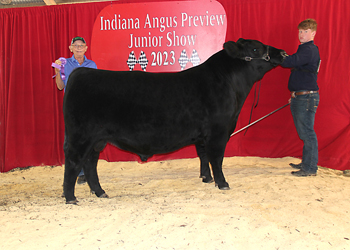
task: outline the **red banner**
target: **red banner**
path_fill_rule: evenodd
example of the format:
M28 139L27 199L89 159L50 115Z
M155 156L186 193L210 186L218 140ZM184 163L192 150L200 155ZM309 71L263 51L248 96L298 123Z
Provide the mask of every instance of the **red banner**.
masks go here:
M93 28L91 46L91 54L92 58L100 69L117 70L141 70L152 72L179 71L200 64L217 51L221 50L225 39L227 24L226 13L221 4L215 1L203 0L205 1L185 1L157 2L110 5L104 8L96 18Z

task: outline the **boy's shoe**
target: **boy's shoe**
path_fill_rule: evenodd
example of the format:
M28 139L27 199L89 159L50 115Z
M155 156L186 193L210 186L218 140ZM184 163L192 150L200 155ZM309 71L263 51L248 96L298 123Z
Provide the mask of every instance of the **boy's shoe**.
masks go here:
M298 169L302 169L302 163L296 164L292 163L288 164L293 168Z
M315 171L315 173L309 172L307 172L303 170L298 170L300 171L292 171L291 174L295 176L302 177L312 176L316 176L317 175Z
M86 177L85 179L85 175L81 175L83 176L79 176L77 182L77 184L83 184L87 182Z

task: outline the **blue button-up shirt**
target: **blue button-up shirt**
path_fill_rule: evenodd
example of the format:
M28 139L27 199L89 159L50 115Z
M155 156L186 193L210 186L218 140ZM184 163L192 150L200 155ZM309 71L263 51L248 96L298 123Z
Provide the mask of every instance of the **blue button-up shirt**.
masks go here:
M319 90L317 83L317 73L320 61L319 51L317 47L312 40L306 43L299 45L298 49L296 53L287 57L282 64L283 67L293 68L289 78L288 89L291 91L315 91Z
M64 90L66 89L66 85L70 74L75 68L80 67L84 67L93 68L97 69L97 66L95 62L86 58L85 54L84 57L84 62L80 65L78 61L75 59L74 54L71 58L67 58L66 60L66 64L64 66L64 73L66 78L63 81L65 86ZM61 78L62 76L62 71L61 73Z

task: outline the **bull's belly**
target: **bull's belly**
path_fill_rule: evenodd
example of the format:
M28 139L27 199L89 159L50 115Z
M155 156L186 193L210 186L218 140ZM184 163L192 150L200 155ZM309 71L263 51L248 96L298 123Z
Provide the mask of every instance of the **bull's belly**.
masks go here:
M112 144L119 148L136 154L140 156L142 160L146 160L150 157L156 154L162 154L172 152L189 145L195 144L201 140L203 140L199 137L188 137L182 138L178 136L171 138L165 138L161 136L155 136L147 138L138 138L130 139L132 138L124 139L113 139L108 142Z

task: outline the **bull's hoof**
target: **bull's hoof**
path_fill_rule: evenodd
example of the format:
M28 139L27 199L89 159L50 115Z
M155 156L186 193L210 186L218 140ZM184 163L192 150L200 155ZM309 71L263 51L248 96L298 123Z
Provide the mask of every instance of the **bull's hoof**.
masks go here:
M66 200L66 204L78 205L77 204L78 200L76 198L75 200L67 201Z
M101 198L109 198L109 196L105 193L104 193L101 195L97 197Z
M98 193L94 192L96 191L90 190L91 192L91 194L95 194L97 197L102 198L109 198L109 196L102 190L100 193L102 194L98 195Z
M202 177L202 182L207 183L212 183L214 181L212 177L210 175L209 177L205 176L200 176L201 179Z
M219 186L217 187L221 190L230 190L230 188L228 184L229 183L225 183L221 185L222 184L219 184L215 183L215 186Z

